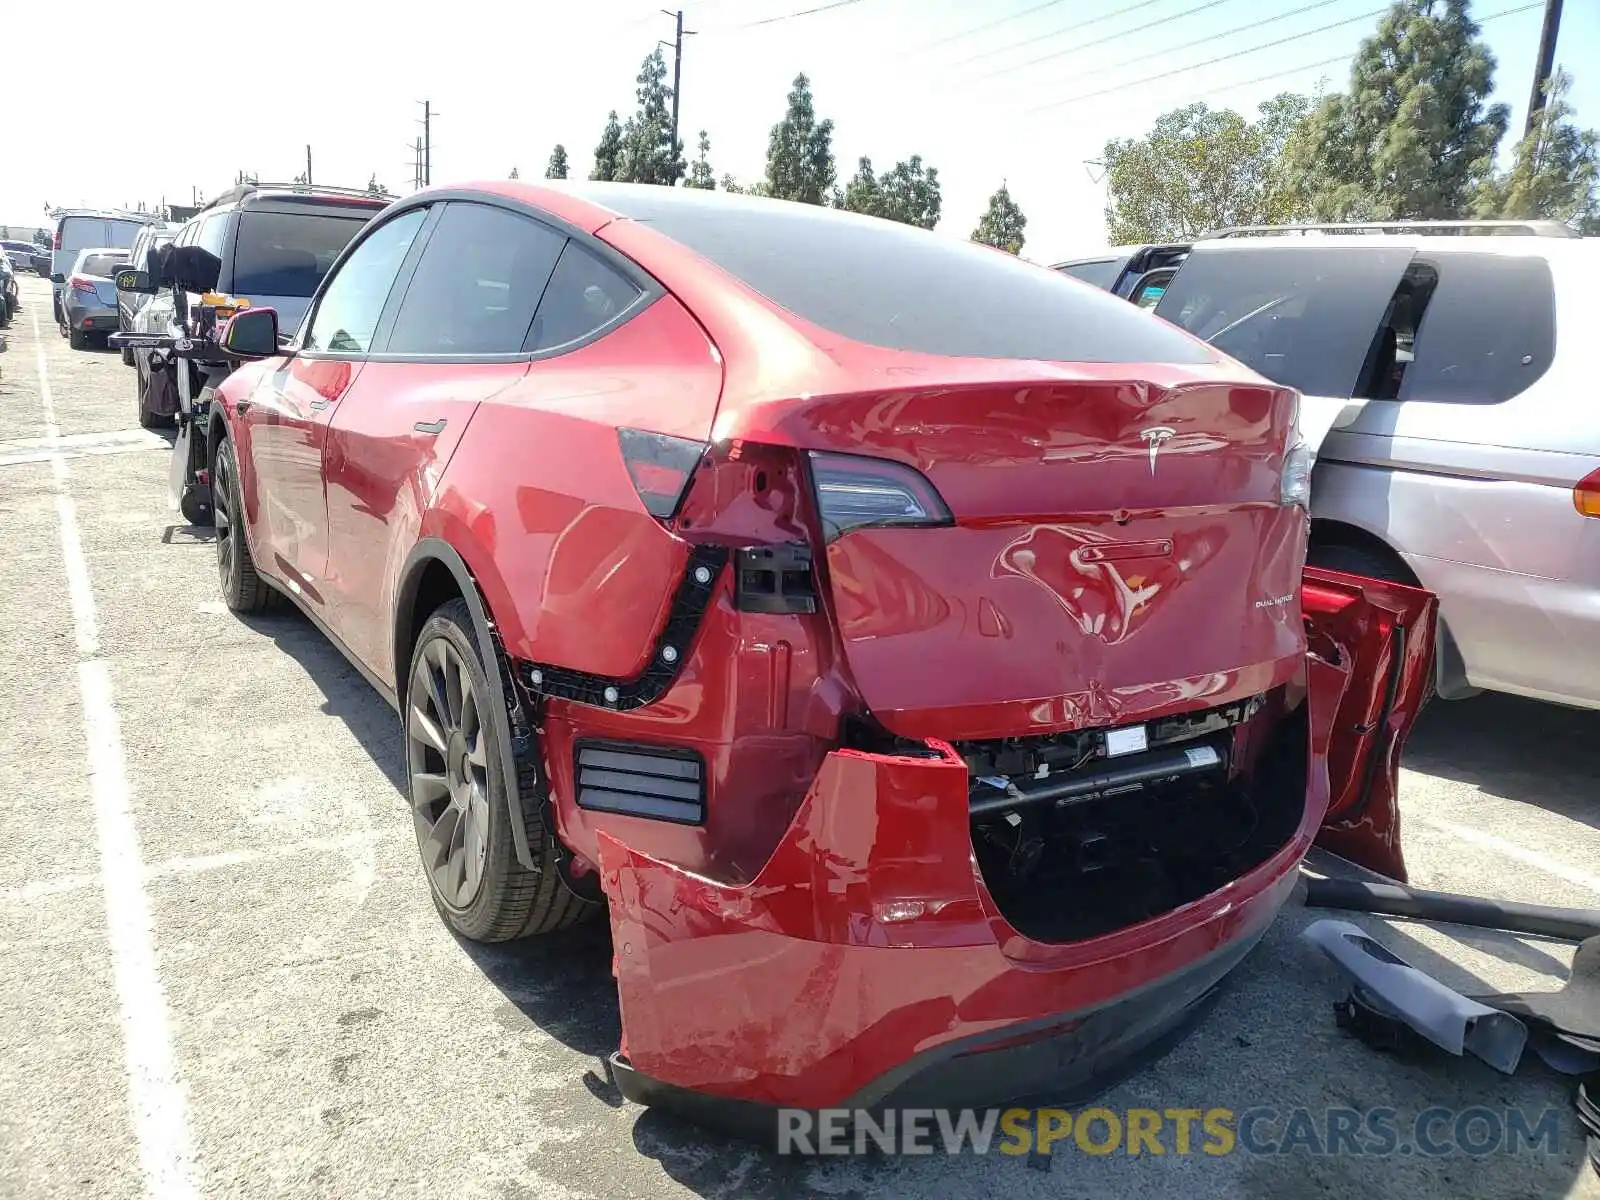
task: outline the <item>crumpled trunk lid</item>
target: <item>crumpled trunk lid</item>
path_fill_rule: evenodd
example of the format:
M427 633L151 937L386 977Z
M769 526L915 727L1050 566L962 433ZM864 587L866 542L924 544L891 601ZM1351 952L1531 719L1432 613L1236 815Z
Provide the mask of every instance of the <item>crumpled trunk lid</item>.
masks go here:
M826 550L828 592L853 681L873 714L890 730L907 737L998 737L1135 718L1205 699L1216 702L1279 684L1304 647L1296 594L1306 535L1305 511L1279 503L1280 478L1294 418L1294 394L1267 383L1187 379L1171 368L1151 367L1147 377L997 381L832 398L814 404L804 445L896 460L919 471L941 495L954 520L948 527L864 528L843 533Z

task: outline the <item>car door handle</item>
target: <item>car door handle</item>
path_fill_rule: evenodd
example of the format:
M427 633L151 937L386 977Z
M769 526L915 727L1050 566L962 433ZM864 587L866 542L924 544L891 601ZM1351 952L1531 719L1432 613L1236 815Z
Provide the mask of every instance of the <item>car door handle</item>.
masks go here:
M439 419L432 422L416 422L414 428L417 432L432 435L437 435L443 431L447 423L446 419Z

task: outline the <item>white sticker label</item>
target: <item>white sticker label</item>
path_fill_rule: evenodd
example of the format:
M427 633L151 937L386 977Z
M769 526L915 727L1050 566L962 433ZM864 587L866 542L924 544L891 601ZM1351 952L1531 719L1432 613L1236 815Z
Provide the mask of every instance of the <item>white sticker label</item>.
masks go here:
M1144 751L1148 747L1146 728L1141 725L1129 728L1106 730L1105 737L1106 752L1108 757L1120 756Z
M1221 760L1216 749L1208 745L1190 748L1185 751L1186 757L1190 766L1197 768L1218 765Z

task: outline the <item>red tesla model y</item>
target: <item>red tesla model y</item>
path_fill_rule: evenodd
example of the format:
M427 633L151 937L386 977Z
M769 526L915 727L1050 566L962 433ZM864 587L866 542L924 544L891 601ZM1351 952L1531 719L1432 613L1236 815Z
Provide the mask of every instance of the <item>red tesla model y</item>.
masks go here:
M773 1108L986 1103L1068 1092L1108 1078L1178 1031L1271 923L1313 838L1399 877L1394 791L1399 748L1430 676L1433 601L1425 592L1304 569L1308 457L1295 432L1297 397L1121 299L1005 254L919 229L817 207L681 188L494 183L424 191L389 207L345 250L292 338L265 308L235 316L223 336L242 366L219 390L210 435L221 586L230 607L250 611L286 595L315 621L401 713L421 861L440 912L466 938L510 940L609 912L624 1031L613 1065L625 1095L732 1120L763 1120Z

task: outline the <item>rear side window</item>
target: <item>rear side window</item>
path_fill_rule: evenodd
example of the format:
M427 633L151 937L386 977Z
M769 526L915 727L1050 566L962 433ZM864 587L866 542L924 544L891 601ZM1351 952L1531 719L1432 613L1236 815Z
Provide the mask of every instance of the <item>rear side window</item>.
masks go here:
M138 235L146 226L141 222L113 219L106 222L106 239L101 245L126 248L131 246Z
M338 256L366 223L366 218L313 212L282 212L246 210L238 214L238 227L235 239L232 292L239 295L296 298L310 298Z
M1106 259L1096 261L1065 264L1055 268L1063 273L1070 275L1103 290L1109 290L1116 281L1121 272L1122 259Z
M493 355L522 353L539 301L562 253L567 236L527 217L484 204L453 202L447 206L430 236L406 291L384 351L388 353L430 355Z
M1464 403L1497 403L1522 392L1544 374L1553 361L1556 337L1554 283L1545 259L1491 254L1453 253L1418 259L1427 261L1437 274L1437 281L1416 331L1413 361L1407 366L1398 391L1398 400Z
M1351 396L1362 374L1374 339L1413 253L1407 247L1326 246L1195 249L1168 284L1154 310L1156 314L1181 327L1272 380L1311 395L1341 398Z
M127 254L91 254L84 257L80 268L83 274L102 277L110 277L118 267L127 262Z
M222 256L226 237L228 214L218 213L207 217L201 223L197 237L197 245L204 249L220 260Z
M528 350L537 352L554 349L586 337L617 319L642 296L642 290L595 254L575 241L569 241L545 290L526 344Z
M1084 287L1057 272L969 242L887 221L806 205L718 196L712 201L673 195L668 189L643 188L607 194L602 202L654 227L725 270L780 307L830 332L883 348L947 356L1034 359L1055 361L1203 363L1211 359L1204 349L1109 294Z

